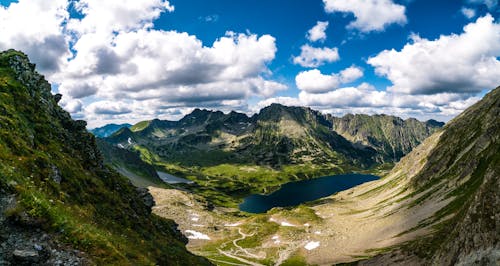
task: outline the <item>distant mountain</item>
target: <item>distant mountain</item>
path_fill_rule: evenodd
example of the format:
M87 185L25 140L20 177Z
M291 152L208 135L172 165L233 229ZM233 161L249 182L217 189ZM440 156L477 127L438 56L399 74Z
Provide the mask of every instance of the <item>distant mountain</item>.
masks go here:
M104 140L114 145L140 152L142 159L149 163L166 169L184 177L190 176L204 184L229 193L249 193L244 191L263 191L287 181L337 173L368 170L381 166L385 163L392 164L431 134L440 128L441 123L429 123L411 119L404 121L399 118L388 116L368 116L356 123L348 123L341 119L329 116L306 107L289 107L278 104L272 104L251 117L241 113L231 112L227 114L217 111L196 109L178 121L163 121L157 119L138 123L130 128L123 128ZM370 141L359 141L349 135L348 128ZM205 181L207 176L219 181L215 182ZM337 129L339 125L346 125L346 130ZM224 169L231 166L232 170ZM250 171L244 169L255 169Z
M86 121L73 121L69 114L57 105L62 95L51 95L51 86L35 69L35 65L30 62L25 54L12 50L0 53L0 243L0 265L52 265L56 264L87 265L210 265L209 261L188 252L185 247L187 240L177 229L177 225L173 221L160 218L150 213L154 202L147 190L134 187L126 178L104 165L101 155L96 146L95 137L86 131Z
M88 130L97 137L103 138L111 135L117 131L122 128L129 128L133 125L128 124L124 123L126 124L108 124L102 127L91 129L93 130Z
M430 120L425 122L421 122L413 118L404 120L398 117L386 115L374 115L372 116L360 114L349 114L340 118L328 116L329 120L332 121L334 131L352 142L368 146L376 150L380 154L383 161L391 161L395 162L412 150L430 135L440 129L445 123Z

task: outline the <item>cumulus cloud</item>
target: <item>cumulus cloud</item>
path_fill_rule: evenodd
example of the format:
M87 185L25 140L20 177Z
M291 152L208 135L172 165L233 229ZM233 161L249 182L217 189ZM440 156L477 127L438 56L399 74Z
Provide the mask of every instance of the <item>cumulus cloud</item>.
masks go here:
M38 68L45 73L49 74L58 71L65 62L65 58L70 56L69 47L66 40L66 36L62 32L63 28L62 23L68 19L69 15L67 8L68 4L66 0L56 0L52 1L36 0L20 0L18 3L13 2L7 7L0 6L0 30L1 34L0 43L0 50L4 50L14 48L26 52L30 57L30 59L37 63Z
M479 100L479 98L461 94L451 93L442 93L435 95L403 95L385 91L379 91L369 84L363 83L356 87L345 87L321 93L312 93L308 91L301 91L297 97L280 97L270 98L259 102L254 109L256 110L274 103L297 106L307 106L328 113L340 116L349 113L384 114L391 114L403 117L416 117L422 119L438 119L447 120L457 115L465 109Z
M173 114L172 110L178 110L195 106L233 106L238 108L250 97L269 97L278 91L286 89L285 85L270 79L272 75L267 66L274 58L277 51L275 38L270 35L228 32L210 44L205 44L195 36L184 32L158 30L153 28L155 20L163 13L174 12L174 7L167 0L136 0L114 1L86 0L73 1L63 0L46 1L40 0L21 0L6 7L0 6L0 49L14 48L25 51L52 83L59 85L57 90L65 96L60 105L75 115L82 116L89 120L127 116L140 117L160 117L164 114ZM79 15L70 18L68 10L71 6Z
M99 102L94 102L90 104L86 107L86 111L90 112L97 115L103 114L106 115L116 115L127 114L133 112L128 103L117 101L97 101Z
M262 79L261 73L268 72L266 64L274 59L276 51L275 39L271 35L238 34L230 32L217 40L209 47L203 46L202 42L194 36L174 31L140 30L119 34L108 44L98 44L82 38L75 45L80 53L69 63L67 70L56 77L60 82L60 91L75 98L85 97L94 94L101 97L110 98L128 97L134 99L160 98L172 102L186 102L211 100L238 99L253 95L266 96L286 87L276 82ZM95 91L90 88L100 88Z
M322 65L328 63L334 62L340 59L339 53L337 48L330 48L326 47L322 48L316 48L306 44L301 47L301 54L293 58L293 63L305 67L317 67Z
M331 91L337 89L339 85L349 83L355 81L363 76L363 72L360 68L355 66L352 66L348 68L343 70L339 73L334 73L326 75L321 73L318 69L315 69L301 72L297 75L295 79L297 87L301 90L306 92L315 94L320 93Z
M323 0L325 7L325 11L331 13L336 12L351 13L355 16L355 20L350 23L347 27L350 29L356 29L362 32L381 31L385 30L386 27L392 24L396 24L403 25L407 23L407 19L405 13L405 6L394 3L392 0Z
M500 84L500 62L497 58L500 54L500 25L495 23L491 14L477 19L477 21L466 25L463 33L441 36L435 40L427 40L416 35L412 35L412 43L406 44L401 51L391 50L386 50L369 59L368 63L374 67L377 74L387 77L394 85L387 89L392 92L414 94L434 94L443 92L458 93L476 93L486 89L490 89Z
M466 18L471 19L475 17L476 15L476 10L471 8L462 7L461 10L461 12Z
M308 31L308 32L306 36L307 37L309 41L314 42L318 41L322 41L326 40L327 36L325 32L329 24L329 22L324 22L318 21L316 25Z

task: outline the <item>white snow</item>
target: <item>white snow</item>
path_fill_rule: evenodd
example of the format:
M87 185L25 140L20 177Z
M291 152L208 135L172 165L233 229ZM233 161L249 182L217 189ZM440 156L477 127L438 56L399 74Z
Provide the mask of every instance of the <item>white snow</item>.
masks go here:
M133 144L132 139L129 137L127 141L128 141L128 144Z
M185 233L187 234L187 238L190 239L195 239L210 240L210 237L208 235L192 230L186 230Z
M320 246L320 242L318 241L311 241L307 243L304 247L304 248L308 250L312 250Z
M242 224L241 222L235 222L237 223L228 224L224 224L224 226L229 227L234 227L238 226Z
M269 220L271 222L279 223L282 226L287 226L292 227L297 226L286 221L282 221L280 222L274 218L271 217Z
M282 223L281 221L281 226L289 226L293 227L296 226L292 224L287 222L288 221L283 221Z
M118 147L124 149L125 148L122 144L118 144Z

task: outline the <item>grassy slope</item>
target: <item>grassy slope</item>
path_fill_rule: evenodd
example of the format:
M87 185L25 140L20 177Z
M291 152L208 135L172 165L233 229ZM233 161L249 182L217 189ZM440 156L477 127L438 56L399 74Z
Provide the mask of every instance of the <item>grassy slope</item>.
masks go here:
M32 72L34 66L28 64L27 58L23 54L13 51L0 54L0 189L16 193L19 204L13 209L8 210L7 215L14 220L27 214L43 229L56 235L60 241L87 252L97 264L134 265L162 264L179 265L207 264L204 260L194 256L187 252L184 246L184 240L175 229L175 224L171 221L161 219L151 214L134 188L126 179L115 172L102 166L102 162L96 148L94 137L85 131L85 124L71 120L68 114L58 107L50 92L50 85L40 76ZM11 66L14 62L21 71L16 74ZM25 80L22 84L17 78Z

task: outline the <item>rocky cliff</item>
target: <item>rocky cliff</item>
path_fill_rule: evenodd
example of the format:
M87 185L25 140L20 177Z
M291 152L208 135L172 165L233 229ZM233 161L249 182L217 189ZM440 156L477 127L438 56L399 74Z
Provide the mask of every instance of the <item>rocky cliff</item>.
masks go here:
M30 63L26 55L20 52L11 50L0 53L0 238L0 264L14 265L25 264L113 264L118 265L137 264L189 265L210 264L205 260L191 254L183 247L187 240L177 230L174 222L151 215L151 195L135 188L127 179L105 166L96 145L94 136L86 132L85 121L75 121L57 105L62 95L51 95L51 85L35 71L35 65Z

